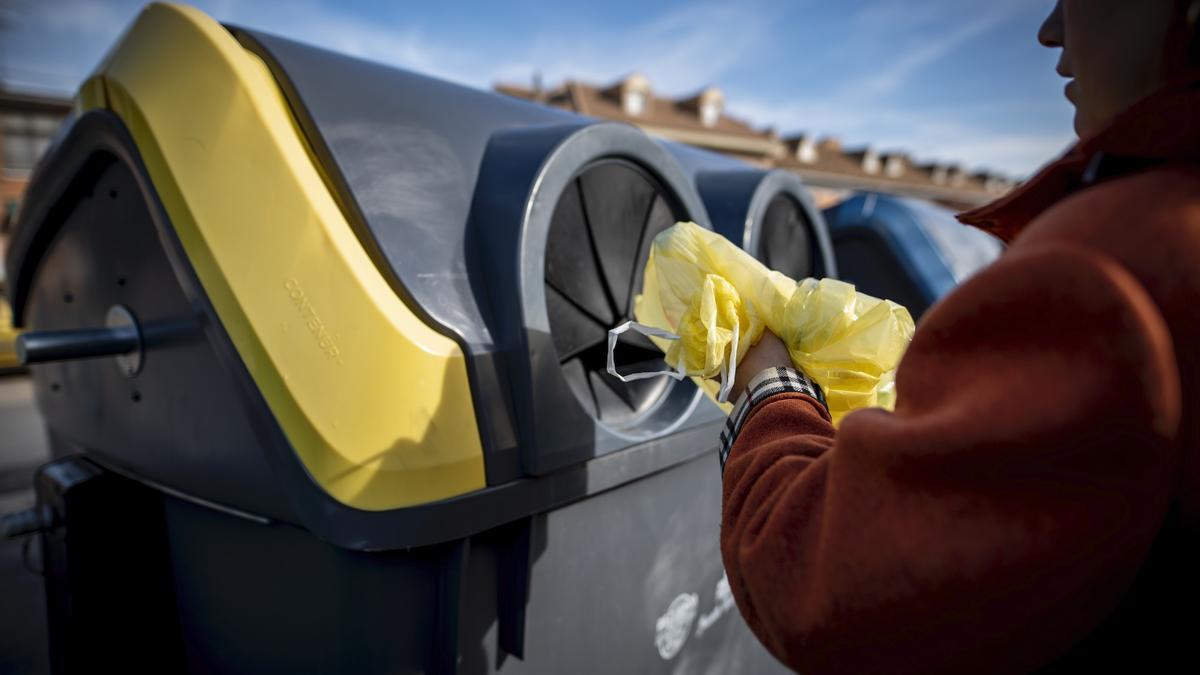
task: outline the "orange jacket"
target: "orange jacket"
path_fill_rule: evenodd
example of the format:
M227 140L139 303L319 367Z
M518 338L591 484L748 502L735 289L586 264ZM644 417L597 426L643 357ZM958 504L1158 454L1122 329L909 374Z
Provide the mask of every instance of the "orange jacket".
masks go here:
M896 411L862 410L846 417L836 434L821 406L804 394L775 395L751 410L725 465L721 549L736 602L753 630L780 660L803 673L1009 673L1099 659L1108 667L1129 656L1145 671L1171 648L1197 659L1187 618L1197 610L1200 561L1195 552L1200 503L1200 89L1195 77L1167 87L1076 147L1006 199L961 217L1012 242L1002 259L958 288L925 315L898 372ZM1184 615L1174 620L1158 612L1183 607Z

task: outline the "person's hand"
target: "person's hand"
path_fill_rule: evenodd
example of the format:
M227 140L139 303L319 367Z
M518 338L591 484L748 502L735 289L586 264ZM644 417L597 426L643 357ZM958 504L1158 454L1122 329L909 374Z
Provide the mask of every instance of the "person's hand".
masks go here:
M731 391L729 400L734 402L738 400L744 391L750 379L765 369L775 367L793 367L789 353L784 343L769 330L764 330L759 342L752 346L738 365L733 387Z

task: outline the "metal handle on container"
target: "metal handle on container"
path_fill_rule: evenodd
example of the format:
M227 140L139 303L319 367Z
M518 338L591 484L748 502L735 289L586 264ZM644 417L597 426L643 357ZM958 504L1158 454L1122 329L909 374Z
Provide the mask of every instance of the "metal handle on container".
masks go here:
M31 331L20 334L16 339L16 352L19 363L23 365L109 356L115 356L124 375L132 376L138 373L141 367L143 347L142 333L135 318L125 306L115 305L108 311L106 327L64 330Z

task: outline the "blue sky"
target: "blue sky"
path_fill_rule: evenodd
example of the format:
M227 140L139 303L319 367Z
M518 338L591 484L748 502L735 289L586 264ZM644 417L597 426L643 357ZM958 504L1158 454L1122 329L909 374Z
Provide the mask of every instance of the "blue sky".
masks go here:
M1023 177L1064 149L1072 139L1070 106L1062 97L1063 82L1054 72L1056 53L1036 45L1035 33L1053 0L825 0L690 2L609 0L605 2L387 2L380 0L295 0L291 1L201 0L192 3L220 20L245 25L479 87L502 81L528 84L537 70L549 86L569 77L604 84L635 70L648 75L657 93L678 96L712 84L725 90L729 111L760 126L838 136L849 146L869 144L881 150L906 150L920 159L952 160ZM13 88L71 92L145 3L134 0L0 0L7 34L0 36L0 79Z

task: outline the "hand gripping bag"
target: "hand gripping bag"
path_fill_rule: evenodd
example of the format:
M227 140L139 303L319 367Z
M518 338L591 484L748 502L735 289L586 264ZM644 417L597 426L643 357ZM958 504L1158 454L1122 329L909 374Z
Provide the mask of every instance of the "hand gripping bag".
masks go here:
M895 408L894 371L915 330L910 313L898 304L856 292L853 285L833 279L805 279L798 282L773 271L723 237L689 222L682 222L656 236L643 275L643 292L635 300L635 319L610 331L608 372L623 380L660 376L662 372L626 374L616 372L613 356L619 334L632 329L647 335L663 352L675 378L690 377L728 411L727 398L735 376L737 364L767 328L786 344L794 364L822 387L835 426L847 412L866 407Z

